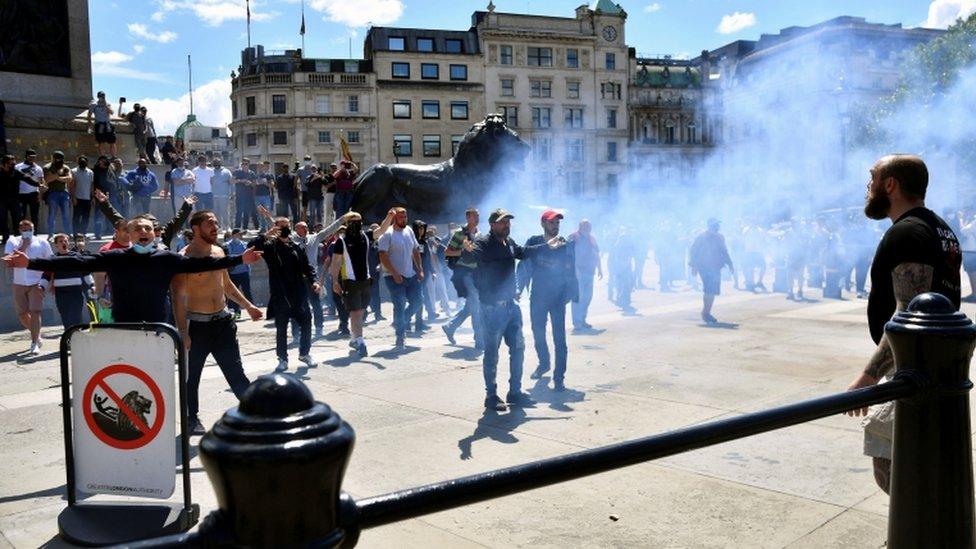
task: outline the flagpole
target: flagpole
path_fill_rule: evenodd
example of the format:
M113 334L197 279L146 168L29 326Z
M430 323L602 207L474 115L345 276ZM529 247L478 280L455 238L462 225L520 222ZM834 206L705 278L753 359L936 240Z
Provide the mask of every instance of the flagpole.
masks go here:
M301 8L301 33L300 31L301 36L302 48L303 57L304 57L305 47L305 28L304 5L304 0L303 0Z
M190 54L187 55L188 67L188 84L189 96L190 114L193 114L193 96L192 73L192 69L191 58Z

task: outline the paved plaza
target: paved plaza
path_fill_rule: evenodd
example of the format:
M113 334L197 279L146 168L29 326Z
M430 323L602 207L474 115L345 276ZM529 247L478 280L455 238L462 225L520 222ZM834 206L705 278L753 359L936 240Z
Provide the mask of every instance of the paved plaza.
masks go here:
M524 385L538 402L537 408L485 413L480 357L469 353L471 330L458 332L458 347L448 345L438 323L424 338L408 339L408 353L395 355L389 322L367 325L371 356L361 361L349 357L346 340L318 339L312 353L323 365L296 370L318 399L331 405L356 431L357 441L343 487L358 498L585 449L844 390L872 352L862 299L789 301L782 295L739 292L726 282L714 312L725 324L708 328L699 321L700 295L689 289L669 294L639 289L634 295L637 314L623 315L607 301L605 284L599 283L590 322L605 331L597 335L570 335L568 393L557 394L528 378L536 363L528 326L527 297L523 298L527 342ZM888 498L874 486L869 460L862 455L859 420L838 416L649 463L367 531L360 536L362 547L810 547L880 547L885 542ZM0 341L0 509L0 547L58 546L56 517L66 504L56 329L46 328L42 359L27 364L16 359L27 347L23 333L5 334ZM253 378L274 369L274 329L264 322L239 323L246 372ZM201 388L201 417L209 428L234 401L217 367L208 363ZM205 514L216 507L215 498L196 452L194 437L191 463L193 495ZM963 309L971 318L976 309L967 303ZM500 366L501 387L508 369ZM500 365L508 364L504 345Z

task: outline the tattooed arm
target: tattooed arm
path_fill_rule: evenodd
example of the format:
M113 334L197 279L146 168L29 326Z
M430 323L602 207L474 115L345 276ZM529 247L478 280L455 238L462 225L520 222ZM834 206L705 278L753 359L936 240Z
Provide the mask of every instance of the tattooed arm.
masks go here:
M917 263L901 263L892 271L892 278L897 311L902 311L906 309L909 303L914 297L931 289L934 272L933 266ZM876 385L882 377L886 375L894 365L892 351L885 334L879 342L878 346L861 375L852 382L847 390L853 390ZM867 407L846 413L852 416L867 415Z

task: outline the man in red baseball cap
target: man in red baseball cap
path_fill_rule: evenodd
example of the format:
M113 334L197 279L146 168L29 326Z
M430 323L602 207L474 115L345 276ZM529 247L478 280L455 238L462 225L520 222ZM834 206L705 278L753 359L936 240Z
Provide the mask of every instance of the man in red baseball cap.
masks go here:
M551 319L555 359L555 369L553 373L553 386L556 391L565 391L564 379L567 363L567 351L565 321L567 303L578 300L579 290L575 266L575 244L556 248L546 248L520 262L518 272L518 294L531 285L530 304L531 326L539 365L531 375L531 379L540 379L550 368L550 354L546 337L546 323ZM542 213L541 223L543 234L531 236L525 243L526 248L538 246L558 237L563 213L550 209Z

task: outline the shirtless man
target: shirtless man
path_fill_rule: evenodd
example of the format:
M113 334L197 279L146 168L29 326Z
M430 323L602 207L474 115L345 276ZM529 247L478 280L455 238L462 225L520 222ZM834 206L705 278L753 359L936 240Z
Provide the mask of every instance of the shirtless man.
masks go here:
M237 303L249 313L252 320L260 320L263 316L262 311L253 305L231 281L227 269L222 270L179 275L174 278L172 289L176 322L189 353L188 364L188 405L191 434L204 434L204 429L198 417L199 403L199 386L205 359L212 354L235 395L240 398L250 382L244 373L236 334L237 330L233 314L227 310L225 296ZM191 257L224 257L224 251L216 244L219 232L219 222L213 211L203 210L193 214L190 223L194 238L181 254Z

